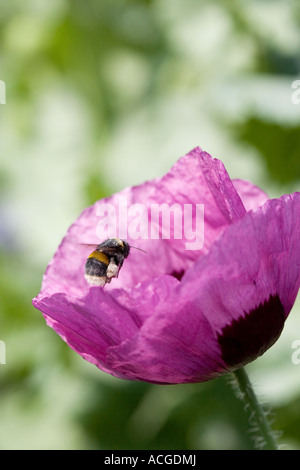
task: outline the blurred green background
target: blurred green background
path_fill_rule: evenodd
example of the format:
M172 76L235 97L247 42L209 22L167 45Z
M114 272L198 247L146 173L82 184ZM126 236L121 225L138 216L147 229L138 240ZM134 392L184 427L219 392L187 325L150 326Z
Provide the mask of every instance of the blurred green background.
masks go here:
M248 419L225 378L201 384L178 386L160 386L119 380L103 373L71 351L45 323L41 313L32 307L31 300L39 291L43 272L70 224L87 205L124 187L163 175L179 157L198 145L224 162L231 176L250 180L265 189L273 198L300 189L300 105L292 102L292 82L300 77L300 5L298 1L136 0L26 0L0 0L0 79L6 83L6 104L0 104L1 134L0 177L0 338L6 344L6 364L0 364L0 449L253 449L253 443L248 428ZM300 449L300 367L291 363L292 342L300 338L300 304L298 300L276 345L246 369L262 400L271 405L275 428L283 431L281 441L287 448Z

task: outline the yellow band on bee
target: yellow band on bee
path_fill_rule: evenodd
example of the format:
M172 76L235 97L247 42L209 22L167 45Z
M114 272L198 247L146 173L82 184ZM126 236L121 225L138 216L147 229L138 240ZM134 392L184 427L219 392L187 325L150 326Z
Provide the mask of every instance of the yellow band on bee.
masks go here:
M89 258L94 258L107 265L109 265L109 258L103 253L96 250L89 255Z

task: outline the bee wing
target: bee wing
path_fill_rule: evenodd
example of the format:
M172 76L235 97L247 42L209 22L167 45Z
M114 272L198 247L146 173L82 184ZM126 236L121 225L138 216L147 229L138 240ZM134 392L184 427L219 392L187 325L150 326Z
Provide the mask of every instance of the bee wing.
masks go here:
M108 255L112 255L112 256L116 254L116 248L114 247L110 247L106 246L104 247L100 247L98 244L97 247L97 251L102 252L103 252Z
M97 248L98 244L93 244L79 243L79 245L93 248Z

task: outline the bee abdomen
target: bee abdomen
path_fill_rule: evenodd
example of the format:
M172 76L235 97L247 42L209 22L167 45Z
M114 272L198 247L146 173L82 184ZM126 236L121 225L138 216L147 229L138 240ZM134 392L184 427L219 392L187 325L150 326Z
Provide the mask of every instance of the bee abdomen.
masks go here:
M93 285L103 286L106 284L107 280L106 274L107 268L109 264L109 258L105 254L98 251L94 251L89 257L86 262L85 267L85 277L88 282Z

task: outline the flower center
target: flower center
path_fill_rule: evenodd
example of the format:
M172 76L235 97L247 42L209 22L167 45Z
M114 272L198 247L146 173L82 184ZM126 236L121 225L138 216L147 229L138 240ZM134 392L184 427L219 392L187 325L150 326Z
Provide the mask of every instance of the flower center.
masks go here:
M182 278L185 272L184 270L179 270L181 271L172 271L170 274L178 280L181 281Z

